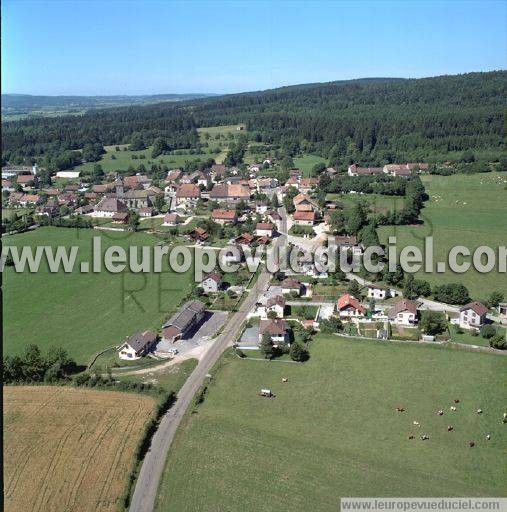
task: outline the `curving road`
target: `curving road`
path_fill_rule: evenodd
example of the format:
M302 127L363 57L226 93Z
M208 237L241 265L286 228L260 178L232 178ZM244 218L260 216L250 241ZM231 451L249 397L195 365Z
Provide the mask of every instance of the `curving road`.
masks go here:
M184 415L194 396L204 382L207 375L222 354L224 350L234 342L248 314L254 307L260 294L266 291L272 276L264 269L251 289L238 312L234 313L224 327L222 334L218 336L180 390L174 404L162 418L159 427L153 437L150 448L142 464L131 501L130 512L152 512L154 508L158 487L163 471L168 451L178 427ZM281 230L282 236L278 237L273 244L280 246L286 242L286 227L287 219L285 209L281 208L279 211L282 217Z

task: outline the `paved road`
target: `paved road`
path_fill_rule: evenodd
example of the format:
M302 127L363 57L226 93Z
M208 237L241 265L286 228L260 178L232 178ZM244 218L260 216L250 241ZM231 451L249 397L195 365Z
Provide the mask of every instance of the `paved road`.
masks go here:
M143 462L135 487L129 512L153 512L158 487L163 471L168 451L178 427L184 415L194 396L206 379L206 376L217 361L225 349L234 342L247 315L253 308L258 299L259 295L267 290L271 277L272 276L264 269L248 294L239 311L233 314L224 328L223 332L213 343L182 387L174 404L162 418L158 429L152 439L151 446ZM282 207L279 211L282 216L282 226L286 227L286 213ZM285 236L281 236L273 243L280 245L285 243Z

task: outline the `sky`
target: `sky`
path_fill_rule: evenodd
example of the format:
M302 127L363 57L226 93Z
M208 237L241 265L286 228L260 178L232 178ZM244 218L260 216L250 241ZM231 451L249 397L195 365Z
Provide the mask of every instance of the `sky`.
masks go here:
M226 93L266 89L285 85L367 77L421 77L507 68L507 1L342 1L228 1L44 0L2 0L2 20L1 81L2 93L16 93L54 95L93 95L183 93Z

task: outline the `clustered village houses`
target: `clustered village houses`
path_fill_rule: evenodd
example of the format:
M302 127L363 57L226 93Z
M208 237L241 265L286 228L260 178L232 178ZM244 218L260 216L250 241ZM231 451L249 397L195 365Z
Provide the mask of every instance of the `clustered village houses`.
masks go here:
M234 235L226 242L242 248L246 246L269 245L282 229L283 220L278 207L289 193L293 211L285 218L290 244L302 243L314 248L320 239L309 237L307 228L320 235L332 233L329 223L330 215L341 206L332 200L319 205L315 198L319 177L305 177L300 169L289 169L287 181L280 183L277 178L264 175L264 171L277 165L272 158L259 163L249 165L246 174L235 167L217 163L201 171L186 172L182 169L171 169L164 179L155 182L144 174L106 173L100 183L92 183L78 171L61 171L53 174L51 186L41 186L38 167L9 166L2 168L2 186L5 204L14 211L31 207L35 218L71 217L78 216L94 221L93 226L100 229L123 229L133 214L142 222L150 219L159 221L154 228L179 228L191 225L193 219L204 218L220 228L235 227ZM370 331L377 340L390 338L392 329L400 328L401 335L417 328L421 313L429 305L403 297L401 291L393 287L373 283L358 288L355 293L344 292L331 299L319 300L309 316L307 307L304 317L293 312L312 305L312 300L320 296L314 289L315 282L328 277L317 272L311 261L307 263L302 274L286 275L280 280L273 278L269 288L249 314L253 326L247 327L237 345L246 348L258 347L262 340L269 339L274 346L291 344L294 322L305 328L318 331L323 321L338 320L344 325L353 326L355 336ZM152 353L171 354L170 347L192 337L206 320L206 301L197 297L184 303L157 331L150 330L134 333L118 344L118 356L123 359L136 359ZM348 166L347 176L371 176L382 174L409 179L413 174L428 171L428 163L404 163L374 167ZM478 330L488 321L488 309L483 303L473 300L445 319L463 329ZM232 287L240 295L246 290L240 286L231 287L216 269L204 277L203 282L195 284L200 296L208 298L222 294ZM198 226L184 231L188 244L212 245L213 236L208 227ZM360 255L364 249L356 237L343 232L334 235L338 246ZM498 308L501 320L507 319L507 304L501 303ZM338 173L334 168L327 168L326 173L332 177ZM300 233L292 229L296 226L304 227Z

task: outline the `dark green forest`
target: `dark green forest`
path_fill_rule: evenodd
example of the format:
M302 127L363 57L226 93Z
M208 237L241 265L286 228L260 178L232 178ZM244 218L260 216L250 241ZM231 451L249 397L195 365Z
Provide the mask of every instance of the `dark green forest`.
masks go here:
M68 158L71 150L82 150L85 146L130 143L149 146L157 138L164 138L166 151L188 148L199 149L198 127L243 123L247 125L246 136L252 141L266 144L289 156L305 153L320 155L332 165L345 165L353 161L366 165L382 164L397 161L438 161L463 153L468 161L476 159L494 161L501 157L505 141L505 114L507 103L507 70L419 79L369 79L294 86L265 91L237 94L172 103L164 102L147 106L138 106L89 111L81 116L66 116L51 118L34 118L3 123L2 152L3 162L18 163L43 159Z

